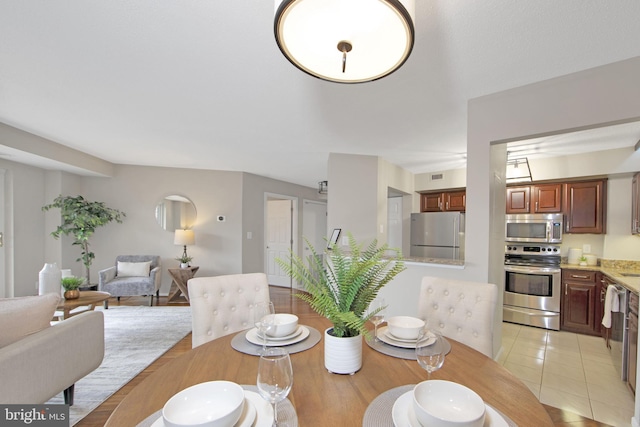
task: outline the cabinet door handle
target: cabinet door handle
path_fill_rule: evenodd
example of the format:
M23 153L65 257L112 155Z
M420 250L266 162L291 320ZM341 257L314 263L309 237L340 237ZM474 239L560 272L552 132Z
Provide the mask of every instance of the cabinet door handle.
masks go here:
M528 213L529 209L529 203L527 200L525 207L526 205L525 209Z
M587 279L590 277L588 276L582 275L578 275L572 274L571 277L574 278Z
M538 203L536 200L535 205L535 212L538 212Z
M449 203L447 200L446 205L446 210L450 209L449 208Z

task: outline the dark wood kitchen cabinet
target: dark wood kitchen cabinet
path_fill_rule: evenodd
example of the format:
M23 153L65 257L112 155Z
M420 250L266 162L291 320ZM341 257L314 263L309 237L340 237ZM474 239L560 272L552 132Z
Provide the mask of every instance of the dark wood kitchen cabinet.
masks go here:
M564 206L563 211L565 215L565 233L579 233L602 234L606 233L606 179L599 180L576 182L569 182L564 185Z
M594 271L563 269L562 274L561 328L561 330L583 334L596 335L600 335L600 326L602 315L602 310L600 300L602 286L600 282L599 272Z
M455 191L424 193L421 194L421 212L436 212L457 211L464 212L466 209L466 190L457 190Z
M640 171L634 174L632 181L632 234L640 234Z
M562 212L562 183L550 183L548 184L540 184L521 186L507 187L506 200L506 214L531 213L558 213Z

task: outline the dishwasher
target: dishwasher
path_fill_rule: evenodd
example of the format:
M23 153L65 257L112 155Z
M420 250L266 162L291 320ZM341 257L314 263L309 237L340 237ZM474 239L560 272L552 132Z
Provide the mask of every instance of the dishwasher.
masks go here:
M627 342L627 383L632 392L635 394L636 386L637 365L638 343L638 311L639 299L638 294L633 293L629 293L628 304L628 331Z

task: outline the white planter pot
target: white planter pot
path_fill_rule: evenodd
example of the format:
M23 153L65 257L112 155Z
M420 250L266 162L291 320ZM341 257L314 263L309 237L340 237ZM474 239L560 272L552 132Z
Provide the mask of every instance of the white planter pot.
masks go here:
M185 269L189 267L189 264L187 263L181 263L180 266L180 268Z
M337 374L353 374L362 368L362 336L340 338L330 335L329 332L333 328L329 328L324 332L325 341L324 345L325 357L325 367L329 372Z

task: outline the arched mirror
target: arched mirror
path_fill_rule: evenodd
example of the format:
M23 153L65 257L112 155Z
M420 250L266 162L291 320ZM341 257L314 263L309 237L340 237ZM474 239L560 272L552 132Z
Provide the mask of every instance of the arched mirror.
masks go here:
M196 208L192 201L183 196L177 195L168 195L156 207L155 212L155 216L158 223L163 229L172 232L178 229L189 229L195 224L196 216Z

